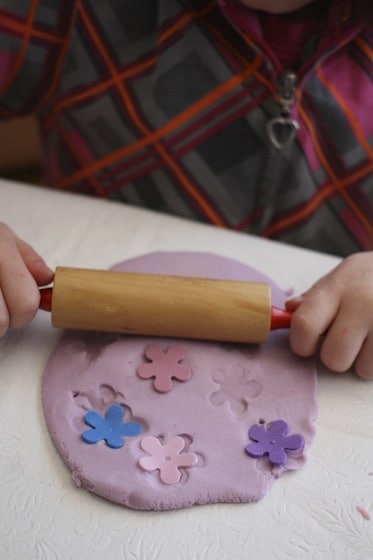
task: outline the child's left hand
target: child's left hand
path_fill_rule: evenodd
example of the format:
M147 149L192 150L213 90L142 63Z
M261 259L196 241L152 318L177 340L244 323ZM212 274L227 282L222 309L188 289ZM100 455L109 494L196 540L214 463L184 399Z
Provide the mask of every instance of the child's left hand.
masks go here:
M316 352L319 346L320 336L323 335L320 350L320 357L323 363L331 370L337 372L344 372L353 366L356 373L362 378L373 379L373 250L372 252L358 253L348 257L332 271L318 281L300 297L289 300L286 304L287 309L294 311L291 324L290 335L290 344L293 351L302 356L310 356Z

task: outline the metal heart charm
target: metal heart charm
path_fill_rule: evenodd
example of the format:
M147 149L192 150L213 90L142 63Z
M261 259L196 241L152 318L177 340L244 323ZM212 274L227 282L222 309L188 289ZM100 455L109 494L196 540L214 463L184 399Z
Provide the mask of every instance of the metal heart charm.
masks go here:
M267 125L267 129L268 135L272 143L276 148L281 149L285 148L292 143L296 136L299 129L299 123L293 119L289 117L279 116L281 117L276 117L270 120Z

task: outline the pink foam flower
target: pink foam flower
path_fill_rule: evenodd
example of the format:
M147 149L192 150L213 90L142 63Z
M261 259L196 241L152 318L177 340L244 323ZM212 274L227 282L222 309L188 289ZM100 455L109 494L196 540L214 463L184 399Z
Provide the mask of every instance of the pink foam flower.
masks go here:
M163 483L168 484L175 484L179 482L181 477L179 467L192 467L197 463L198 459L197 454L190 452L181 453L185 446L185 440L180 436L173 436L163 445L158 438L151 436L146 436L141 440L140 445L143 450L149 454L149 457L142 457L139 462L140 467L144 470L150 472L158 469L160 472L160 478Z
M151 362L139 366L137 372L138 376L143 379L148 379L154 377L154 388L160 392L169 392L172 388L172 379L174 378L180 381L185 381L190 379L192 374L191 368L185 365L178 363L185 357L185 351L181 346L177 345L170 346L165 352L157 344L151 344L146 347L145 351L145 355Z

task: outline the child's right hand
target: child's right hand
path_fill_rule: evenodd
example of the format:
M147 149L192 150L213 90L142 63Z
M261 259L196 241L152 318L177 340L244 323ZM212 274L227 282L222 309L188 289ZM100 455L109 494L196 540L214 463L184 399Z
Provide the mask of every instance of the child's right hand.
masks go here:
M39 307L40 297L38 286L47 285L53 280L54 273L32 247L19 238L15 234L6 224L0 223L0 337L4 335L10 327L19 328L26 326L34 317Z

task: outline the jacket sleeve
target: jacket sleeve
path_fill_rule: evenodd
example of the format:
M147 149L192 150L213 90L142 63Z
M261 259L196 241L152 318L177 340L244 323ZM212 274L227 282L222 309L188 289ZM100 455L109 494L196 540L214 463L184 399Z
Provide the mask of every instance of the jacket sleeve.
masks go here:
M69 46L78 0L56 0L52 2L45 2L38 0L3 0L0 4L0 119L36 113L46 105L58 86L59 77Z

